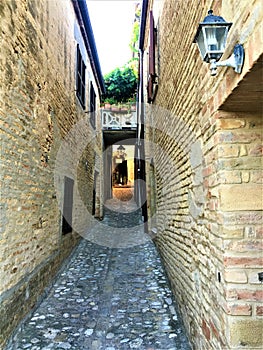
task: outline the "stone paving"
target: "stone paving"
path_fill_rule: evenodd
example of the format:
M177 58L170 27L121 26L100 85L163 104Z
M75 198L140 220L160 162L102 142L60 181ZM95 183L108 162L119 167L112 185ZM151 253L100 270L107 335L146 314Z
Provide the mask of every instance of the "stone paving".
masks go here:
M150 239L144 243L123 248L104 247L84 238L75 251L70 261L64 266L47 295L29 318L22 325L6 348L6 350L20 350L24 349L35 350L63 349L82 350L126 350L130 349L149 350L191 350L180 319L177 313L171 292L158 255L154 245ZM115 229L110 225L116 218L108 207L106 218L108 235ZM129 229L132 235L131 220L126 216L120 220L124 226L128 223ZM134 221L140 218L132 212Z

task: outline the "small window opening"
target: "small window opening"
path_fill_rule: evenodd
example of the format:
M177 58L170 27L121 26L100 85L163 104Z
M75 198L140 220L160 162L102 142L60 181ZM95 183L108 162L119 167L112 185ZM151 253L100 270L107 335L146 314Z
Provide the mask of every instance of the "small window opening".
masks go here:
M72 232L72 223L73 203L73 194L74 180L71 179L65 176L64 195L63 211L62 226L62 234L64 235L68 233Z
M90 95L89 93L90 99L90 117L90 121L93 128L96 129L96 96L94 88L92 82L90 84Z
M158 86L157 81L156 64L157 42L157 31L155 27L153 13L154 12L150 11L150 25L149 32L150 38L149 53L148 70L148 74L147 91L148 103L149 103L153 102L156 95Z
M85 107L85 73L86 67L82 58L80 50L78 44L77 49L77 68L76 87L76 93L79 100L84 110Z

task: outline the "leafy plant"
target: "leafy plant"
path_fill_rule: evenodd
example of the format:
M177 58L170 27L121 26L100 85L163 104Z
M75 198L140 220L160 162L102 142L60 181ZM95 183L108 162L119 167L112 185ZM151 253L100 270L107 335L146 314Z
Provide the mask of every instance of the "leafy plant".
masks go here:
M131 51L132 51L133 55L134 57L136 52L137 54L139 50L138 49L139 31L140 26L139 22L135 21L133 25L133 27L131 39L129 46Z
M117 102L114 98L110 97L108 97L103 100L104 103L108 103L112 105L117 103Z
M137 77L135 73L131 67L128 64L123 67L114 69L113 71L105 75L104 77L106 92L103 99L103 102L109 102L112 104L113 100L115 104L120 103L125 103L134 98L136 93L137 83Z

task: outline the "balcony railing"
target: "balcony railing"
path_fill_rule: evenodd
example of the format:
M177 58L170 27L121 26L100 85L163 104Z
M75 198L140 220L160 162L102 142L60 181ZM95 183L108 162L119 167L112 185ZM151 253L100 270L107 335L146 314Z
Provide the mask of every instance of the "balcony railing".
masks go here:
M110 129L114 130L129 129L135 129L137 126L136 117L136 113L135 111L127 112L123 112L119 111L119 112L105 110L101 110L102 125L102 129Z

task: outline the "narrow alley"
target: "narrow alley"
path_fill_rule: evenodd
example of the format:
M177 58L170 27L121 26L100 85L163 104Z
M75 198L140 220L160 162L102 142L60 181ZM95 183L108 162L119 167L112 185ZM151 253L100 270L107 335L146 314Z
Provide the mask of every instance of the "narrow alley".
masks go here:
M99 1L89 0L1 0L0 5L0 72L0 164L0 350L50 350L55 349L90 350L259 350L263 349L263 189L262 185L263 85L263 0L182 1L172 0Z
M6 350L28 349L33 350L61 349L110 350L129 349L168 350L186 350L190 348L182 323L175 306L170 288L163 269L160 258L152 241L126 248L115 248L103 247L84 238L59 273L53 285L47 292L45 297L35 310L16 333ZM133 235L132 221L135 226L140 219L139 212L135 210L135 203L131 201L122 201L115 198L107 202L105 220L109 236L116 226L125 228L130 227L130 234ZM116 222L116 214L121 205L123 213L118 214L118 218Z

